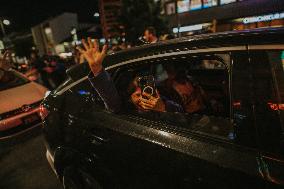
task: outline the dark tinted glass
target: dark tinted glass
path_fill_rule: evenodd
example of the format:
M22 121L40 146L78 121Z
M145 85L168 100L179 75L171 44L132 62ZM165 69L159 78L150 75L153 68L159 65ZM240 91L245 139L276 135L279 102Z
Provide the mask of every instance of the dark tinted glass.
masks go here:
M279 154L279 153L283 153L283 141L281 141L283 137L283 113L284 87L283 50L275 50L273 51L255 51L250 53L251 59L251 63L253 66L253 94L254 96L253 100L254 102L257 131L258 132L259 142L264 149L271 152Z
M254 124L253 113L253 75L252 71L254 66L248 62L248 56L247 52L233 52L232 55L233 64L232 67L232 105L233 115L234 127L236 138L236 142L240 144L252 147L257 147L256 138L256 129Z

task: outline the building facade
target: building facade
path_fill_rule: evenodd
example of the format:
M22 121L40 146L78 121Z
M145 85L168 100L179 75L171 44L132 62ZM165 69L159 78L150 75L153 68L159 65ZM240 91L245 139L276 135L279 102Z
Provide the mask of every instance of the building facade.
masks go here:
M266 27L275 27L284 26L284 0L173 0L162 0L162 13L168 18L170 26L173 32L181 36L188 35L200 32L200 33L209 32L218 32L234 30L239 30Z
M121 13L122 0L100 0L99 2L100 12L100 16L103 33L103 36L108 39L121 35L120 31L122 26L121 25L119 22L119 17Z
M47 20L31 28L34 41L35 46L36 45L40 55L47 54L57 54L64 50L61 43L65 39L69 36L71 36L71 32L73 28L78 28L78 21L77 14L73 13L64 13L58 16Z

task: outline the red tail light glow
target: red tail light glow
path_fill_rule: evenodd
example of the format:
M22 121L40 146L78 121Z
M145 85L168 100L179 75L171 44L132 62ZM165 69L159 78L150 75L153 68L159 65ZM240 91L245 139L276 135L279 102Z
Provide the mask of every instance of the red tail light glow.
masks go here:
M46 117L47 117L49 113L47 109L41 104L40 107L40 116L43 121Z
M277 111L278 110L284 110L284 104L279 104L268 102L270 103L267 103L271 110Z

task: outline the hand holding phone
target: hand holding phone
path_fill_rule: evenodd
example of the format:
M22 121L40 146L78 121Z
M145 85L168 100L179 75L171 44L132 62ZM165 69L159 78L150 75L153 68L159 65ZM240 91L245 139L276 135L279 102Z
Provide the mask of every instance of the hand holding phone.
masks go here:
M141 94L146 93L154 97L157 97L156 89L157 90L155 83L155 80L153 76L151 75L147 75L149 76L143 76L138 78L138 84L141 89ZM143 98L147 98L146 96L142 95Z

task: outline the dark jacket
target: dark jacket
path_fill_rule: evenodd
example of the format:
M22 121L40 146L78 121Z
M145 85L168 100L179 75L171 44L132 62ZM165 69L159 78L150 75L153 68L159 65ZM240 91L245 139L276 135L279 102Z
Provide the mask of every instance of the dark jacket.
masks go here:
M121 107L121 102L122 102L113 82L111 78L108 73L104 70L95 77L91 71L88 75L88 78L92 85L95 89L99 95L102 99L107 110L111 111L112 112L116 112L120 111Z
M96 76L94 76L92 72L89 73L88 78L92 85L100 96L104 102L106 109L112 112L119 112L122 108L122 101L109 74L104 70ZM161 97L165 104L167 113L168 112L184 112L182 106L174 102Z

